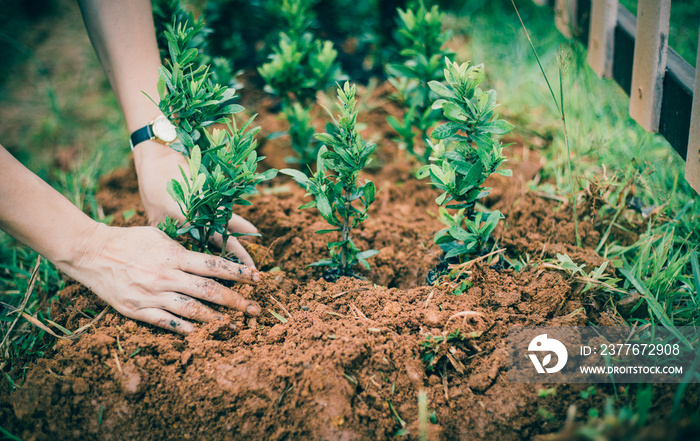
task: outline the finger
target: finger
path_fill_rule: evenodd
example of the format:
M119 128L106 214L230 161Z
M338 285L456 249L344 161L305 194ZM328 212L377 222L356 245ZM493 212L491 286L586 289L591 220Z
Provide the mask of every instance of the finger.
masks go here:
M244 264L251 268L255 269L256 267L254 262L252 258L245 249L236 238L232 237L228 237L226 245L226 251L233 254L241 260ZM223 240L221 235L216 234L211 239L214 244L220 248L221 248L223 244Z
M156 308L145 308L143 309L139 309L136 313L132 315L134 319L148 323L164 329L186 335L194 331L194 326L190 323L162 309Z
M225 318L225 315L199 302L188 296L181 294L173 293L164 300L163 308L182 317L195 320L201 322L206 322L218 320Z
M250 222L242 217L236 214L232 214L232 216L228 223L227 227L229 232L233 233L238 232L236 233L254 234L258 233L258 229ZM241 238L248 239L252 238L249 236L241 236Z
M178 290L184 294L203 300L231 308L252 315L258 315L260 312L260 306L255 302L245 298L236 292L227 288L213 280L196 276L188 275L183 280Z
M246 265L252 268L256 268L255 262L237 238L229 238L226 245L226 251L235 255Z
M260 273L255 269L247 266L234 263L218 256L208 255L187 250L183 250L179 257L179 268L183 271L189 273L207 277L212 277L241 282L251 284L260 282Z

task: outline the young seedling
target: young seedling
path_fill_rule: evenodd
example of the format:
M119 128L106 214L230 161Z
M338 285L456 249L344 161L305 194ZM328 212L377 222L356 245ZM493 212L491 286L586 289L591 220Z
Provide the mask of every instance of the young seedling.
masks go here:
M377 254L376 250L360 251L353 242L350 231L361 224L368 216L367 212L375 197L375 185L367 179L364 183L358 182L359 173L370 161L370 156L376 146L372 143L362 141L357 125L356 95L356 87L346 82L342 88L338 87L339 108L340 112L337 119L327 110L332 119L335 129L333 134L326 133L314 135L322 144L317 157L317 171L310 177L299 171L291 169L282 169L282 173L290 176L313 197L312 201L301 206L300 209L316 207L323 218L333 227L316 232L320 234L340 233L340 240L328 243L330 258L319 261L309 266L325 266L334 269L338 276L352 276L354 266L358 263L369 270L370 266L366 259Z
M287 27L287 32L280 33L279 45L275 47L269 61L259 68L258 72L266 83L265 91L280 96L282 111L290 126L291 146L297 154L297 158L288 158L288 163L299 163L304 171L315 161L320 145L309 135L313 133L309 111L316 101L316 93L345 78L336 60L337 52L330 41L323 42L314 38L307 30L313 20L311 13L309 0L283 0L280 11Z
M400 53L405 59L402 64L391 64L387 66L389 81L397 89L400 101L406 109L402 122L390 115L386 120L398 133L408 152L424 164L428 162L430 153L427 131L441 119L439 112L430 107L434 95L428 85L429 81L440 81L444 78L441 61L446 57L452 58L452 52L442 48L452 35L441 30L445 14L440 12L436 4L428 11L421 0L418 9L397 9L399 16L397 38L400 48ZM423 150L416 150L416 129L423 145Z
M257 163L264 158L258 158L255 150L257 142L254 138L260 128L250 128L253 118L248 119L240 128L231 115L245 109L238 104L229 104L235 93L233 89L212 82L209 66L197 66L198 50L189 46L203 25L199 23L192 27L185 23L176 23L171 31L165 32L169 50L169 60L160 69L158 88L160 99L159 108L176 126L178 142L171 144L171 148L184 154L187 160L189 174L181 168L182 182L174 179L167 185L167 191L178 204L185 219L183 224L169 218L160 227L172 237L188 234L196 241L191 245L196 251L209 252L210 239L216 234L222 235L222 256L228 237L243 235L228 232L227 226L233 212L234 205L250 205L243 197L257 193L256 186L263 181L271 179L278 173L274 169L261 173L256 173ZM227 130L214 129L210 132L207 128L215 123L224 124Z
M432 80L428 85L440 98L433 103L433 108L442 110L443 116L448 122L435 128L431 135L438 143L430 143L432 150L431 164L421 167L417 173L419 179L430 177L432 185L443 192L435 201L440 207L441 216L447 227L436 234L435 241L445 252L445 259L457 258L461 263L467 255L477 255L484 252L492 233L502 216L498 210L488 213L475 211L475 206L478 200L486 196L490 189L483 187L484 180L493 173L510 176L512 171L498 169L501 164L506 161L498 138L512 129L512 124L494 117L496 102L496 93L493 89L485 92L478 86L484 79L483 65L471 66L467 63L459 65L445 58L446 67L444 71L447 85ZM452 215L447 210L458 210Z

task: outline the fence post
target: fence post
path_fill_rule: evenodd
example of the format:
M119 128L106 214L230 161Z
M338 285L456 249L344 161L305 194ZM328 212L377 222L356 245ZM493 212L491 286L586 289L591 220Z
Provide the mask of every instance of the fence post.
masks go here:
M663 89L663 79L666 67L671 0L638 0L637 25L629 112L630 116L646 130L650 132L658 132Z
M590 27L588 42L588 50L587 59L589 64L599 77L612 78L612 71L615 39L614 34L617 21L618 0L593 0L591 8Z
M695 75L695 80L689 138L686 159L686 163L685 178L694 190L700 194L700 47L697 56Z
M555 12L555 23L557 28L565 37L570 38L573 36L572 31L579 24L575 22L577 15L577 0L556 0L554 8Z

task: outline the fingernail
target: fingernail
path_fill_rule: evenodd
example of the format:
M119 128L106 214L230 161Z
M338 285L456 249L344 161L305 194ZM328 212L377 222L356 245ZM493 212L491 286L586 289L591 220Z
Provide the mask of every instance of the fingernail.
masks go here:
M252 278L253 281L256 282L256 283L261 281L261 278L260 273L256 272L254 272Z
M258 315L260 312L260 308L259 306L254 304L250 304L246 309L246 313L250 315Z

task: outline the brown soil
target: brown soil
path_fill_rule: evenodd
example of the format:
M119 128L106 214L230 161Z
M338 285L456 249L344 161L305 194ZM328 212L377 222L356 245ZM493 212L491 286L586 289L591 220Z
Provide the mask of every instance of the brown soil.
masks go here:
M439 250L432 243L433 234L443 226L436 218L435 190L411 177L412 166L398 148L385 121L387 107L370 107L360 119L367 122L366 136L382 142L377 161L383 166L368 173L380 189L370 217L353 237L360 248L380 250L364 280L343 278L334 284L319 280L320 271L306 266L326 255L326 237L314 233L325 226L313 210L299 211L305 195L291 180L277 179L239 213L258 226L263 239L248 246L262 269L268 271L259 287L239 286L240 293L261 303L263 314L254 320L232 312L228 321L205 324L186 338L127 319L112 310L79 340L59 340L51 351L31 365L21 388L0 394L0 425L23 439L153 439L326 439L331 440L388 439L403 429L410 439L418 439L417 394L425 390L434 421L429 427L430 439L521 440L562 430L570 404L577 406L576 420L585 420L589 408L602 409L607 397L634 395L634 388L599 385L596 396L583 399L579 393L589 385L555 385L556 394L543 397L537 391L550 385L508 383L507 369L507 333L509 325L612 325L619 320L580 292L579 286L562 272L546 268L529 268L517 272L476 264L469 275L472 285L463 295L453 295L445 286L425 286L426 274L439 262ZM566 253L577 262L596 267L604 261L592 251L601 236L589 220L580 223L584 249L576 248L568 205L525 192L525 184L539 172L540 158L521 137L507 151L515 176L512 180L494 179L489 203L505 212L506 220L498 235L508 255L541 258ZM98 200L117 225L142 225L146 223L133 169L120 170L103 180ZM80 310L100 311L106 306L82 285L71 283L51 306L51 319L72 330L91 322ZM422 360L421 343L428 336L445 335L455 330L479 332L449 353L441 347L432 370ZM651 415L663 420L669 414L675 388L658 387ZM283 168L284 138L262 144L268 163ZM268 133L284 129L284 124L260 105ZM381 102L388 89L379 87L367 103ZM685 396L688 406L699 391L692 386ZM478 312L467 319L454 315L466 311Z

